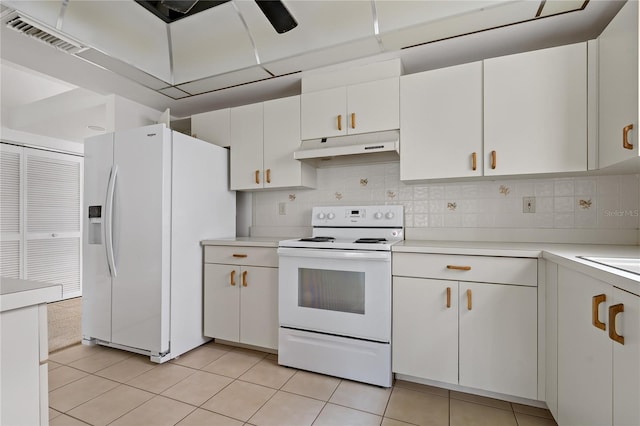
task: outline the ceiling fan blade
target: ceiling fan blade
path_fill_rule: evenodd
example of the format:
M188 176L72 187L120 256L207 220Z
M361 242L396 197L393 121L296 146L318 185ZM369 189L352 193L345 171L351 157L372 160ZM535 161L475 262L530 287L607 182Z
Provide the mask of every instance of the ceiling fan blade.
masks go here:
M278 0L255 0L258 6L276 31L276 32L281 34L291 30L297 26L297 22L282 2Z

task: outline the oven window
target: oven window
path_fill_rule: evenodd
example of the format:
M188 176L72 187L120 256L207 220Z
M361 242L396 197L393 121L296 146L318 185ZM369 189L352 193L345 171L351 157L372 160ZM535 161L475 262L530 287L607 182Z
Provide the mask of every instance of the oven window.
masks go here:
M316 269L298 268L298 306L303 307L359 314L365 314L365 272L343 271Z

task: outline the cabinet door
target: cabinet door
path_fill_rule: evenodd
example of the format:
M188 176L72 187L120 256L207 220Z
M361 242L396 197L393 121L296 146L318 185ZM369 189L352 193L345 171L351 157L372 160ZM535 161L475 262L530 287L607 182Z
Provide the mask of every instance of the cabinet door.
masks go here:
M264 103L264 160L265 188L277 188L300 185L302 180L302 163L293 158L293 152L300 147L300 96L286 98L270 101Z
M302 139L315 139L325 137L347 135L346 99L346 86L337 88L301 94L301 131Z
M458 282L452 281L399 277L393 277L393 317L392 372L454 384L458 384Z
M230 108L223 109L197 114L191 116L191 135L196 138L224 147L229 147L231 143L230 134Z
M640 124L638 120L638 96L639 92L638 81L638 32L639 10L637 1L628 1L604 30L598 39L599 59L599 167L602 168L638 156L640 141L638 134ZM633 129L628 134L629 142L633 145L632 149L625 149L623 145L623 129L629 125L633 125Z
M465 282L461 282L459 297L460 301L459 332L460 357L459 362L459 385L537 400L537 287Z
M606 425L612 423L612 347L606 331L593 326L592 304L594 296L605 295L607 301L600 304L598 319L608 328L606 305L611 300L610 286L593 278L559 266L558 274L558 425Z
M262 188L264 183L263 166L263 103L258 103L230 109L230 133L232 146L230 156L230 169L231 173L230 184L232 190L245 190Z
M484 61L484 175L505 175L554 172L585 171L587 167L587 72L586 43L575 44L496 58ZM495 166L492 160L492 152L495 152Z
M401 139L400 168L401 180L407 180L475 176L482 176L482 62L476 62L458 66L404 76L400 80L401 98Z
M640 297L615 288L613 288L613 299L615 304L623 304L624 312L617 315L615 323L617 333L624 336L624 345L613 341L613 424L617 426L630 425L640 425L640 303Z
M247 344L274 349L278 347L278 268L254 267L243 267L240 279L241 287L240 328L240 342Z
M225 340L239 342L239 319L240 299L241 271L239 267L231 265L215 264L205 264L204 269L204 335Z
M399 128L399 80L397 77L388 79L347 86L347 134L358 134Z

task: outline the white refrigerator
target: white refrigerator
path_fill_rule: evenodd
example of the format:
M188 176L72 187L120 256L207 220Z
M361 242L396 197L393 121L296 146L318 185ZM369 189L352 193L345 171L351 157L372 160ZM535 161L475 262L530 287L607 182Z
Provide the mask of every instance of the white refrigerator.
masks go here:
M202 250L200 240L215 238L230 238L235 236L235 192L229 190L228 150L170 130L163 123L89 138L85 142L82 333L84 345L99 344L148 355L152 361L161 363L174 358L210 340L203 336Z

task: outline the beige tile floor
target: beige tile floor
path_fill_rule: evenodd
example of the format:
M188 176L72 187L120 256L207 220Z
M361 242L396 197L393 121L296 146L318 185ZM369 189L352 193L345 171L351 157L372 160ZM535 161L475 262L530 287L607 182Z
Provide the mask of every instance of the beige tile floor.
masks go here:
M263 425L292 426L317 425L372 425L395 426L407 425L496 426L552 426L556 424L547 410L397 380L393 388L388 389L279 366L275 355L212 343L208 343L176 359L161 365L151 363L147 357L104 347L73 346L49 355L49 397L51 425L231 425Z

